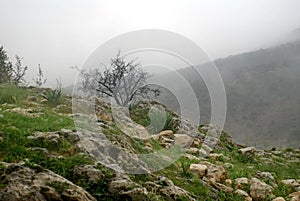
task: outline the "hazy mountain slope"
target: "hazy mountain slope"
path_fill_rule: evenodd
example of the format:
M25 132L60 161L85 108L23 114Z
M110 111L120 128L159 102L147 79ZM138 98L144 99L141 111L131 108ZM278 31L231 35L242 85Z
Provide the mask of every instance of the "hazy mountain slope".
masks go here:
M300 94L299 90L300 82L300 42L295 42L276 47L232 56L222 59L215 60L215 63L219 70L223 79L226 90L228 104L228 108L225 130L229 131L237 141L260 147L269 147L276 146L281 147L292 146L297 147L300 141ZM193 70L189 67L180 71L189 81L197 94L202 115L202 123L207 123L209 119L210 104L209 95L203 81L193 74ZM212 64L203 64L196 68L202 68L206 65ZM187 89L181 88L180 90L184 91Z

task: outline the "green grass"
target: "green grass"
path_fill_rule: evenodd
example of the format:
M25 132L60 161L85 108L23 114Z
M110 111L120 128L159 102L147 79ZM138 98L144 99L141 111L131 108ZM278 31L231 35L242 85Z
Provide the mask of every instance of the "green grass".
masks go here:
M30 92L29 91L24 89L24 88L13 85L10 85L6 84L4 85L0 85L0 104L6 103L11 104L15 104L20 102L26 98L26 96L30 94Z

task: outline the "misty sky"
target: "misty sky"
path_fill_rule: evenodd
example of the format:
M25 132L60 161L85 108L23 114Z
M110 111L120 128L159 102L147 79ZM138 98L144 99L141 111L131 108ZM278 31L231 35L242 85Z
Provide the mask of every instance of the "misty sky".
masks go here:
M0 43L8 52L11 59L17 54L24 58L23 63L29 66L27 80L31 81L33 76L37 73L37 67L40 63L48 79L48 86L54 86L56 78L61 77L65 86L73 83L76 73L70 66L80 66L91 53L101 44L114 37L126 32L142 29L162 29L172 31L185 36L197 43L213 59L269 46L275 44L291 31L300 27L300 0L186 0L153 0L149 1L135 0L118 1L114 0L43 0L0 0Z

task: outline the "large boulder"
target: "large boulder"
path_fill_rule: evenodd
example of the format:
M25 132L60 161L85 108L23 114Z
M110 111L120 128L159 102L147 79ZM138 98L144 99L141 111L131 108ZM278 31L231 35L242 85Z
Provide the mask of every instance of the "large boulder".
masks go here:
M262 181L256 178L252 178L250 181L250 193L251 197L255 200L264 200L268 197L274 197L274 195L272 193L273 188L269 185Z
M27 167L24 164L26 163L10 164L2 164L0 165L5 167L5 170L3 171L1 176L5 182L5 186L0 192L0 201L25 201L29 200L36 201L46 201L50 200L61 201L96 201L96 199L83 189L64 178L56 174L49 170L44 169L38 165L33 168Z

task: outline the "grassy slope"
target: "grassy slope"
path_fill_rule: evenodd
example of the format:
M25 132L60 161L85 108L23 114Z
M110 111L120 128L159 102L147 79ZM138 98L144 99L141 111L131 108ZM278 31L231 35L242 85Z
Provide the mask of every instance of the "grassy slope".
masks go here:
M84 164L93 164L92 158L80 155L72 144L63 139L57 147L52 147L43 142L38 143L28 139L26 137L38 131L42 132L57 131L63 128L74 129L74 124L72 119L66 115L58 113L54 110L56 104L43 104L33 105L29 102L24 101L26 97L34 95L41 99L41 94L35 89L26 89L2 87L0 92L1 96L0 103L0 135L3 139L0 143L0 161L9 162L27 161L26 165L38 164L57 173L71 180L72 168L77 165ZM213 163L222 165L225 163L232 163L233 167L227 169L228 178L234 179L240 177L246 177L251 178L257 171L268 171L274 173L279 186L274 192L275 195L286 197L291 191L280 184L280 180L292 178L300 179L300 160L292 162L287 157L283 157L284 154L293 151L288 149L280 154L277 158L273 159L274 163L267 163L258 156L251 158L240 155L237 146L228 142L228 136L223 133L219 146L214 152L219 153L223 153L225 157L221 157L216 161L210 161ZM197 162L180 157L178 161L165 169L154 173L157 176L165 176L171 179L175 184L187 190L196 198L200 200L212 200L209 188L199 179L188 172L189 164ZM103 167L99 167L107 175L107 179L100 184L91 184L84 181L76 181L77 184L83 187L98 199L102 199L106 196L107 184L112 175L111 171ZM37 112L41 113L39 117L30 117L6 111L6 110L14 107L33 108ZM134 107L131 113L134 118L138 119L141 124L149 124L148 120L146 116L148 110L143 110L139 107L135 112ZM43 147L48 149L51 154L56 155L62 155L65 157L59 158L49 158L44 152L28 149L31 147ZM138 183L142 183L153 179L152 175L131 175L131 178ZM240 200L239 196L226 194L221 191L217 193L220 200ZM111 127L107 134L116 135L122 134L118 128ZM143 153L142 144L133 145L137 152ZM64 97L64 104L70 104L70 99ZM151 200L161 200L161 196L154 196ZM153 142L157 149L162 148L155 142ZM165 128L174 129L174 127L168 127L168 125L175 125L169 123ZM5 185L0 183L0 189ZM299 153L296 157L300 158ZM186 200L183 196L182 200ZM109 199L109 196L104 199Z

